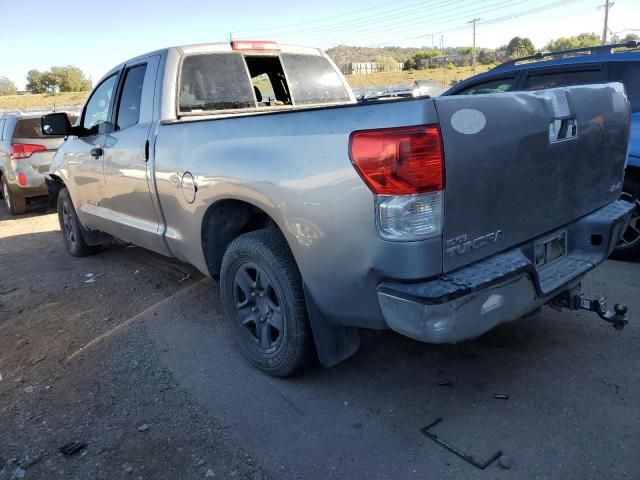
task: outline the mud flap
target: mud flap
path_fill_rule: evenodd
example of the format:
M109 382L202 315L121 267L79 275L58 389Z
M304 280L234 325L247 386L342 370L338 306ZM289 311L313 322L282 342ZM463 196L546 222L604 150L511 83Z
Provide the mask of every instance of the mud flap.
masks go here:
M347 327L333 324L324 317L319 310L305 284L304 287L305 298L311 326L318 355L321 364L325 367L330 367L334 366L353 355L359 349L360 343L359 329L354 327Z

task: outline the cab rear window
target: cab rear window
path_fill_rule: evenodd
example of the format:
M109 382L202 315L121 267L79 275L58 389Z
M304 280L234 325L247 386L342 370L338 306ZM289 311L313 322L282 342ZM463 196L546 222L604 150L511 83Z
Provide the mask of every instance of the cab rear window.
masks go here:
M294 54L282 54L281 56L287 75L295 104L324 104L350 101L349 95L342 81L333 66L323 56L317 56Z
M228 111L249 109L274 108L286 106L338 103L350 102L350 96L340 77L330 62L324 57L319 55L267 54L241 53L228 53L196 54L185 57L182 63L179 85L178 108L180 114L195 114L216 111Z
M187 56L184 60L181 71L179 101L180 112L190 112L237 109L255 107L255 101L253 91L249 81L244 61L241 55L236 53L225 53Z

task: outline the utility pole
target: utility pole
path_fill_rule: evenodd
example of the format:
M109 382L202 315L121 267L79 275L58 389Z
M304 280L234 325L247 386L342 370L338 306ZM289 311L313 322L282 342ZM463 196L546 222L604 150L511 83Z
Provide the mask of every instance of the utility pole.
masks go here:
M473 70L474 76L476 73L476 26L477 22L481 20L480 18L475 18L468 22L466 23L471 23L473 26L473 43L472 54Z
M611 1L606 0L604 6L603 6L599 8L604 8L604 24L602 38L602 42L601 40L602 45L605 45L607 41L608 23L609 10L614 4L614 2L609 2Z

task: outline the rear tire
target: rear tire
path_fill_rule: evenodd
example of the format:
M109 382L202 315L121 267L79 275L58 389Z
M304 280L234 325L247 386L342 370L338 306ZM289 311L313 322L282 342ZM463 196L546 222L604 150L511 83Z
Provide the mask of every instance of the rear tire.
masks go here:
M640 260L640 205L635 211L628 227L621 241L611 254L611 258L619 260L630 261L636 261Z
M78 257L84 257L96 253L100 247L91 246L86 243L82 235L82 228L69 194L67 188L62 188L59 192L57 202L57 206L59 222L63 237L66 249L72 255Z
M12 194L4 177L2 177L1 185L2 187L2 195L4 199L7 209L11 215L20 215L26 213L27 207L26 199L23 197L19 197Z
M272 376L285 377L300 373L312 363L315 351L302 285L302 280L296 264L287 244L279 231L269 228L241 235L230 243L223 257L220 278L221 297L226 316L240 352L251 365Z

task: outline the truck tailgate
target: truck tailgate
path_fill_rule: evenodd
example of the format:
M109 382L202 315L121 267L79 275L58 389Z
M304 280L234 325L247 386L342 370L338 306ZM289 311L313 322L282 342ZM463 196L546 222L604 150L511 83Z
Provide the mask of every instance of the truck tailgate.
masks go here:
M445 214L443 230L443 270L447 272L548 233L615 200L620 197L629 133L629 107L622 85L618 83L558 88L541 91L469 96L441 97L434 99L441 127L445 157Z

